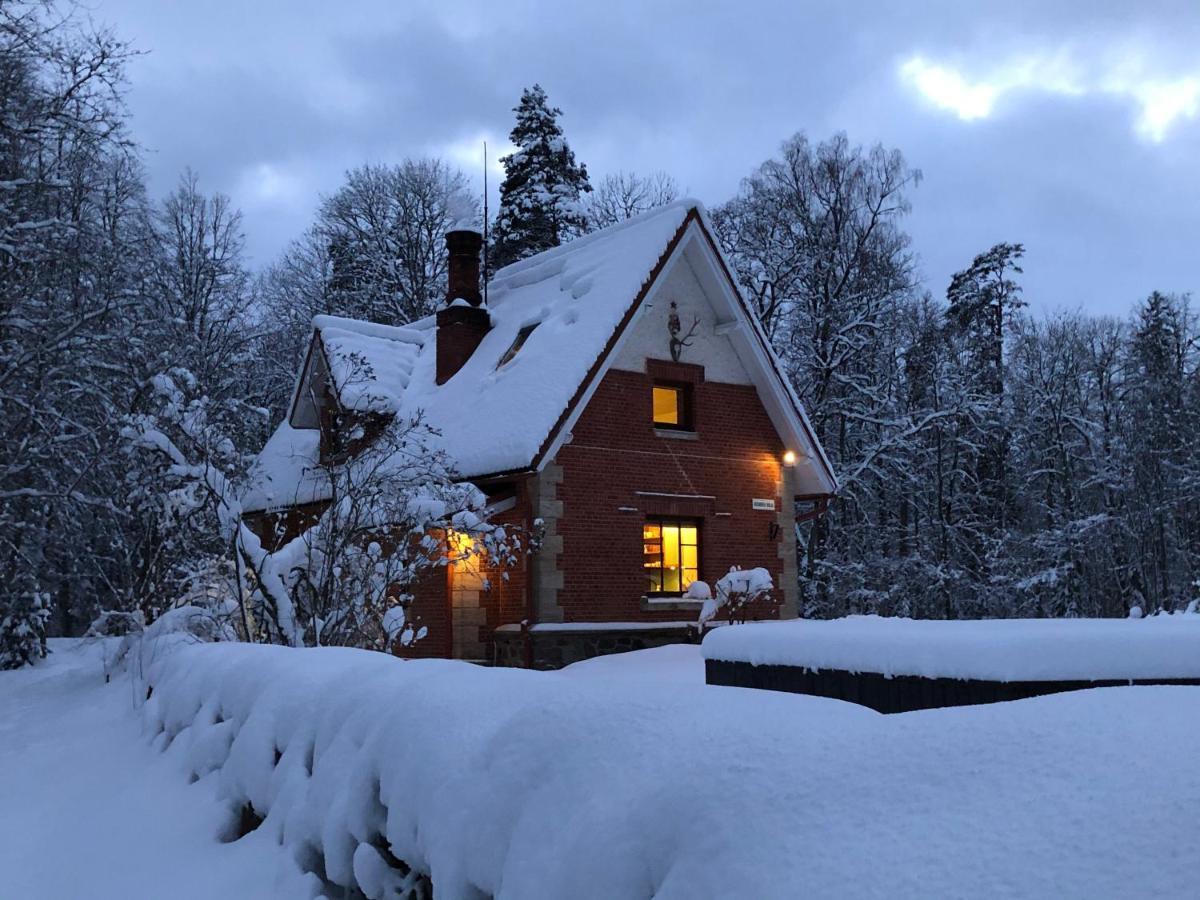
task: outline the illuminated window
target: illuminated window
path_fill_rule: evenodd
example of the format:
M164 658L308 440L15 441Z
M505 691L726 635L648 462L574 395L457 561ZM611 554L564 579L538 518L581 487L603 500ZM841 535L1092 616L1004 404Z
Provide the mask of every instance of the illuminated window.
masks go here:
M699 527L696 521L651 520L645 523L643 530L643 565L646 578L646 594L680 594L699 578Z
M658 428L689 430L692 428L688 390L686 386L662 384L655 384L652 389L653 425Z

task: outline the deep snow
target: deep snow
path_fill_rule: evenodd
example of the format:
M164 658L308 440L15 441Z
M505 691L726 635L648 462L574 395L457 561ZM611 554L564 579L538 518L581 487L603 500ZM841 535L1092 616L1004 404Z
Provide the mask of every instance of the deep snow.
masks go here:
M698 644L672 644L639 651L605 655L575 663L561 670L561 674L573 677L603 680L624 680L641 682L704 685L706 676L704 661Z
M128 677L104 684L102 652L114 641L87 642L51 640L52 655L38 667L0 674L0 897L40 900L121 900L310 897L313 885L275 844L256 836L226 845L216 839L228 821L227 810L217 802L212 778L190 785L177 759L154 751L142 729Z
M145 670L156 690L138 716L129 678L104 686L96 647L57 655L43 668L0 675L0 895L38 898L307 897L316 889L292 864L319 845L333 880L387 877L369 843L383 833L398 856L433 874L439 897L557 898L858 897L1195 897L1193 828L1200 805L1200 773L1193 761L1200 730L1200 687L1120 687L997 704L886 716L833 700L703 685L698 647L669 647L589 661L557 673L491 670L445 661L405 662L360 650L301 650L228 644L194 646L163 656ZM260 829L234 844L219 843L233 807L246 799L269 817Z
M976 896L1065 897L1194 896L1191 833L1200 804L1200 774L1190 753L1200 735L1200 689L1188 687L1109 688L1003 704L883 716L851 704L811 697L645 679L587 677L583 667L566 674L484 669L450 661L403 662L367 652L209 645L184 649L151 674L156 691L145 712L192 768L219 768L223 794L269 814L262 829L293 846L319 845L332 880L344 883L373 839L383 835L397 856L431 875L439 896L518 898L897 897ZM654 651L625 664L626 671L647 670L649 656L677 673L688 653ZM622 665L618 656L590 668Z

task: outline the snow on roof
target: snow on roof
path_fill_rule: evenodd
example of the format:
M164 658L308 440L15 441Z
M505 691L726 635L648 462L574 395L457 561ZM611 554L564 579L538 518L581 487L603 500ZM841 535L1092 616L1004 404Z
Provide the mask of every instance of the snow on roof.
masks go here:
M702 643L706 659L884 674L1000 681L1116 680L1138 679L1200 678L1200 615L1182 614L1138 619L1055 619L919 620L873 616L851 616L834 620L799 620L741 625L712 631Z
M462 368L443 385L436 384L436 344L433 317L399 328L328 316L317 316L313 321L342 406L359 411L394 411L406 418L418 416L439 435L438 444L454 459L460 475L469 478L533 468L620 331L669 250L690 221L706 222L701 204L694 200L683 200L582 237L499 270L487 288L491 328ZM777 376L789 406L808 437L811 433L801 407L782 376ZM267 471L278 467L271 459L259 458ZM834 485L831 470L824 484ZM821 449L816 452L829 470ZM772 355L767 366L778 364Z
M342 408L362 412L395 412L399 409L401 398L409 385L414 364L425 342L425 334L414 328L393 327L332 316L316 316L313 323L324 350L331 377Z
M530 467L547 438L601 354L695 203L686 200L592 234L500 269L489 285L488 305L492 327L465 365L445 385L435 385L436 353L424 351L417 360L409 390L404 395L401 412L407 416L422 412L425 422L438 431L463 475L475 476ZM523 327L537 324L518 351L503 367L496 367Z
M242 511L255 511L308 503L325 498L329 492L328 479L316 465L319 452L319 432L314 429L293 428L285 419L272 435L256 459L250 470L247 488L241 499Z

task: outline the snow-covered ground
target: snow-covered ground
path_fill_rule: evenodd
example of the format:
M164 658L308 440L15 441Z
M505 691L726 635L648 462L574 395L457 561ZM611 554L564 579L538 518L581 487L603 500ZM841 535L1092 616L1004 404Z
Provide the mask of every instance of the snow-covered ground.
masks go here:
M312 897L320 890L296 868L320 857L331 881L370 883L375 897L390 874L373 847L384 838L397 855L433 875L438 896L455 898L962 897L1195 897L1195 823L1200 804L1200 774L1193 757L1200 735L1200 687L1119 687L993 705L886 716L826 699L703 685L699 647L669 647L589 661L557 673L490 670L444 661L403 662L368 652L206 644L163 656L146 671L155 693L138 714L130 678L103 685L96 647L59 655L39 670L0 674L0 896L45 898ZM268 819L236 844L219 843L234 807L247 800Z
M131 680L123 677L105 685L102 658L106 643L51 640L52 655L39 667L0 674L0 897L45 900L177 899L310 897L309 882L274 843L254 836L237 843L222 844L216 838L228 815L217 801L212 780L191 785L175 760L153 750L134 705Z
M700 685L705 685L705 665L699 644L674 644L638 651L600 656L573 664L562 670L560 674L591 679L624 680L639 682L670 683Z

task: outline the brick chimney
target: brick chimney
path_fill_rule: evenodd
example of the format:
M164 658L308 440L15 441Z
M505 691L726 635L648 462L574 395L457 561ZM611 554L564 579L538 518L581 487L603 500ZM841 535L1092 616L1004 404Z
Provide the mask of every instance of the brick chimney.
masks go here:
M447 381L463 367L490 328L490 316L483 306L480 288L480 251L482 247L482 234L472 230L454 230L446 233L448 257L448 286L445 306L437 312L436 359L436 382L439 386Z

